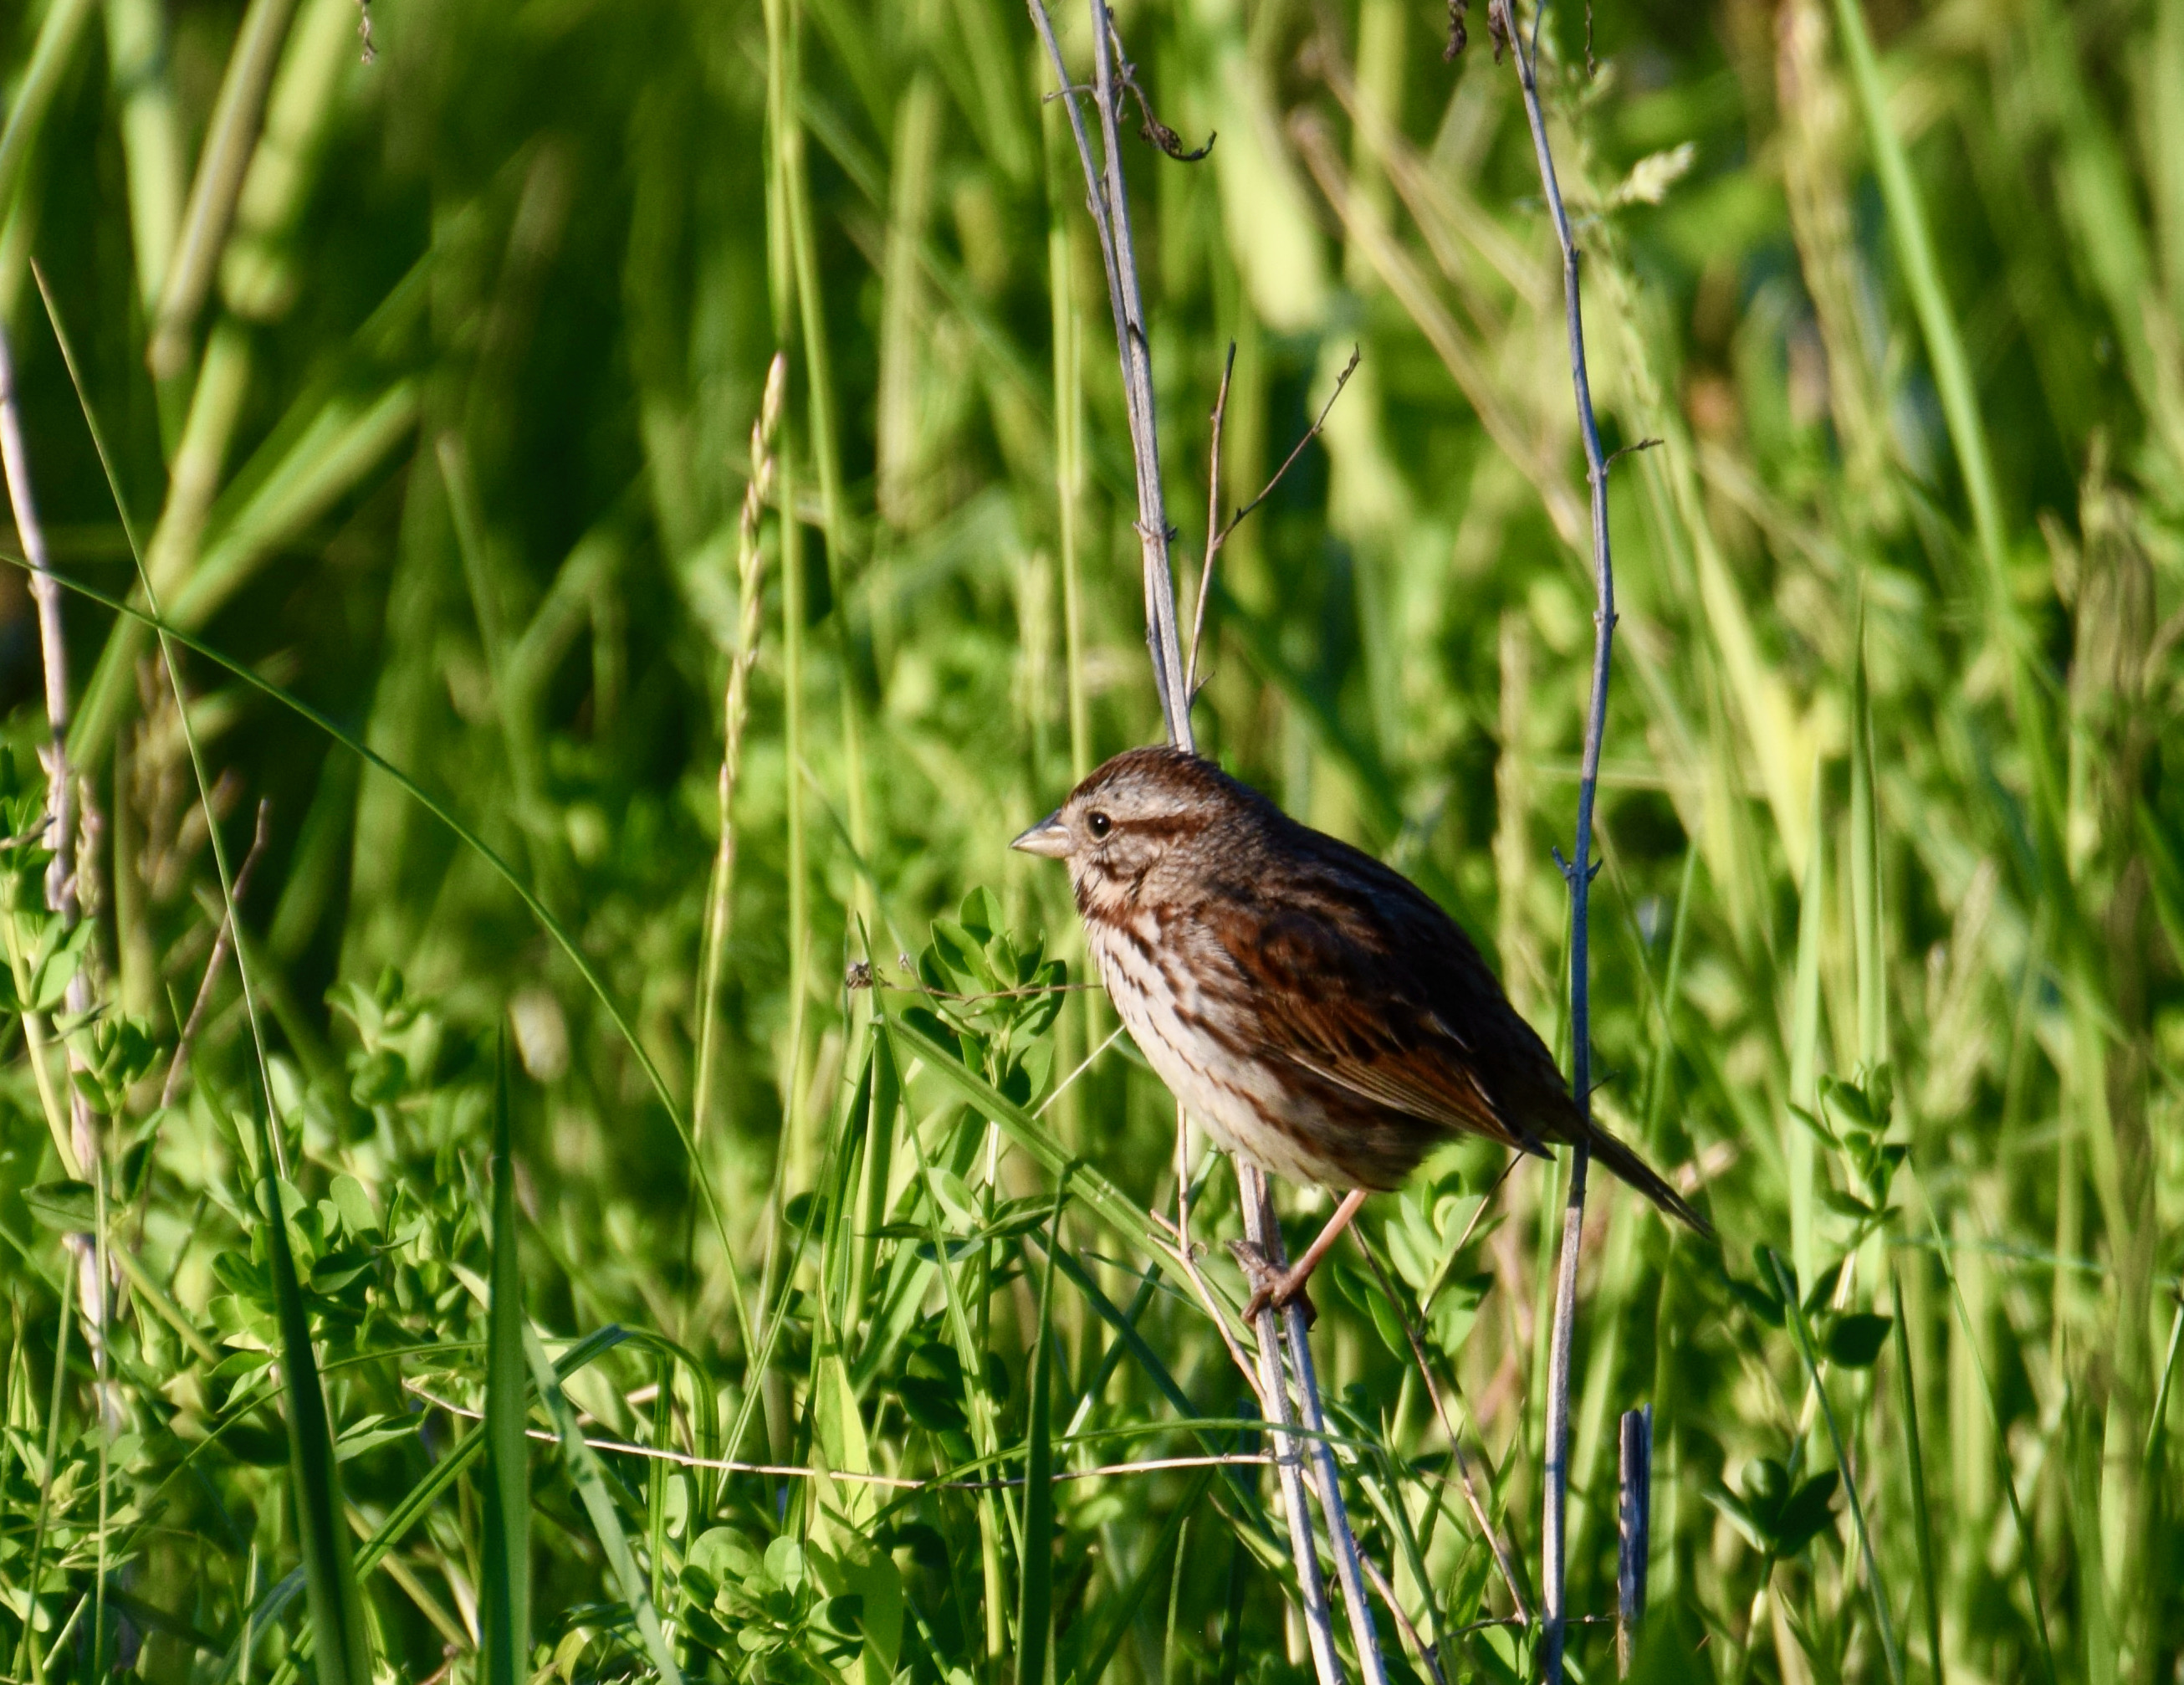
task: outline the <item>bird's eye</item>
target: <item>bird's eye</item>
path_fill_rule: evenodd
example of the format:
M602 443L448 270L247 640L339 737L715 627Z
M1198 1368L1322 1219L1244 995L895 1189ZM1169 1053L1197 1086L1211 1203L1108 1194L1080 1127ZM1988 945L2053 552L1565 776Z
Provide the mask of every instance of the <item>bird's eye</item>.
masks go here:
M1095 810L1087 815L1087 825L1091 835L1096 840L1103 840L1111 833L1112 823L1109 817L1105 812Z

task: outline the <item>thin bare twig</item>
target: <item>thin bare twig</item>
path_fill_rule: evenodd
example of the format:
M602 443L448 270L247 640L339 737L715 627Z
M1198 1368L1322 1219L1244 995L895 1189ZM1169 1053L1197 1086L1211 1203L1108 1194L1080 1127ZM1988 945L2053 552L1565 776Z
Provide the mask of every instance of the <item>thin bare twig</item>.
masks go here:
M1329 1438L1308 1337L1309 1326L1301 1295L1291 1298L1282 1312L1290 1364L1296 1380L1298 1399L1304 1426L1310 1434L1321 1503L1360 1667L1368 1685L1387 1685L1387 1677L1364 1586L1361 1556L1340 1490L1339 1463ZM1286 1268L1269 1199L1267 1203L1267 1228L1273 1241L1278 1268Z
M1351 356L1338 376L1335 386L1312 425L1259 493L1234 514L1222 529L1219 537L1224 541L1246 517L1266 501L1308 445L1321 434L1335 402L1362 360L1362 351L1354 347Z
M1136 79L1135 68L1124 52L1119 36L1113 31L1111 21L1110 32L1115 52L1117 78L1123 87L1138 101L1141 116L1140 137L1175 162L1188 164L1199 162L1209 154L1217 137L1217 131L1210 132L1206 143L1195 149L1188 148L1178 134L1155 115L1148 99Z
M1368 1559L1364 1559L1365 1571L1384 1604L1394 1615L1402 1631L1430 1673L1436 1685L1446 1685L1446 1676L1440 1665L1436 1649L1424 1640L1411 1617L1397 1600L1393 1588L1380 1569Z
M159 1103L163 1109L173 1104L195 1039L209 1007L216 978L234 941L235 910L245 896L267 840L270 806L270 801L261 798L257 809L252 843L237 874L233 900L220 924L190 1013L170 1060ZM208 823L214 823L208 814Z
M1156 683L1168 738L1180 746L1191 747L1187 700L1184 691L1167 526L1161 477L1150 356L1119 145L1119 95L1112 58L1113 24L1106 0L1089 0L1095 64L1093 101L1101 131L1101 158L1095 159L1074 84L1069 76L1044 0L1027 0L1028 10L1060 83L1087 186L1088 204L1100 244L1120 360L1135 471L1147 627Z
M74 783L67 762L65 741L71 721L68 663L62 612L61 589L54 578L31 479L11 350L4 334L0 332L0 457L14 520L31 571L30 589L36 605L49 741L39 752L47 777L47 844L53 851L45 884L47 907L72 923L79 907L74 868L75 821Z
M1195 749L1181 649L1155 419L1154 392L1118 140L1121 100L1114 61L1121 53L1107 0L1089 0L1094 59L1093 97L1101 134L1101 159L1095 158L1044 0L1027 0L1028 8L1063 90L1106 267L1132 438L1150 650L1168 741L1186 751ZM1262 1395L1273 1402L1269 1425L1315 1671L1324 1685L1343 1679L1306 1503L1295 1425L1282 1372L1284 1341L1309 1431L1323 1431L1323 1420L1301 1307L1293 1303L1279 1320L1270 1308L1257 1319ZM1323 1442L1316 1461L1321 1503L1349 1610L1357 1658L1369 1685L1383 1685L1385 1677L1332 1452ZM1246 1236L1277 1268L1286 1263L1262 1172L1239 1160Z
M1618 1543L1617 1648L1618 1675L1627 1677L1632 1670L1646 1601L1646 1574L1651 1543L1650 1524L1652 1410L1651 1404L1625 1412L1620 1419L1618 1437Z
M823 1470L809 1465L781 1465L703 1457L672 1449L607 1438L586 1437L585 1444L592 1449L634 1456L682 1467L719 1472L763 1475L772 1477L824 1479L905 1490L996 1490L1020 1488L1028 1483L1022 1476L980 1481L902 1476L866 1471ZM1226 1453L1145 1459L1084 1468L1055 1470L1050 1477L1052 1483L1212 1467L1265 1466L1273 1460L1266 1453ZM482 1413L437 1395L415 1379L404 1381L404 1388L427 1404L464 1420L483 1420ZM560 1436L545 1429L527 1429L526 1437L549 1443L560 1443ZM1067 1440L1056 1448L1067 1450Z
M1591 863L1591 841L1607 703L1615 608L1607 505L1608 463L1602 449L1590 390L1580 304L1580 255L1558 186L1537 83L1538 34L1546 6L1537 3L1529 40L1516 28L1511 0L1489 0L1490 31L1497 43L1510 42L1546 202L1563 258L1566 324L1573 388L1591 494L1591 551L1596 594L1596 638L1573 855L1563 868L1571 903L1570 994L1574 1096L1589 1125L1591 1080L1589 985L1589 892L1596 868ZM1550 1685L1562 1685L1567 1613L1564 1554L1568 1472L1570 1370L1577 1276L1590 1153L1582 1140L1573 1147L1564 1212L1550 1353L1542 1546L1543 1676Z
M1258 1352L1258 1392L1268 1403L1267 1415L1282 1481L1284 1507L1316 1672L1323 1685L1338 1685L1346 1677L1334 1650L1331 1620L1304 1494L1302 1466L1295 1433L1296 1420L1283 1371L1283 1335L1278 1314L1271 1305L1262 1308L1254 1325ZM1288 1263L1263 1171L1240 1157L1235 1161L1246 1236L1276 1271L1285 1268Z
M1334 404L1361 362L1362 351L1355 348L1316 419L1261 490L1223 524L1217 522L1222 436L1235 349L1232 341L1214 412L1209 477L1208 541L1205 564L1201 569L1186 668L1185 697L1195 698L1198 656L1206 605L1218 555L1224 544L1242 522L1266 501L1307 447L1323 432Z
M67 927L75 924L81 908L78 864L78 791L65 747L72 716L60 588L53 576L33 491L12 354L3 331L0 331L0 466L17 532L31 572L30 584L37 616L48 739L39 753L47 778L46 838L53 851L43 884L46 905ZM77 1176L102 1181L98 1127L87 1098L73 1079L85 1066L75 1046L65 1044L67 1135L63 1140L58 1108L48 1086L44 1031L26 1007L23 1014L25 1035L62 1164ZM109 1283L101 1258L104 1236L71 1234L65 1240L75 1256L81 1314L98 1374L102 1411L111 1429L119 1431L120 1409L106 1377ZM81 961L66 985L63 1005L70 1018L81 1021L92 1005L86 961Z
M1229 1328L1228 1317L1196 1264L1193 1248L1187 1241L1171 1243L1156 1239L1156 1243L1173 1258L1192 1286L1235 1366L1252 1389L1268 1420L1274 1420L1275 1402L1265 1392L1263 1379Z
M1236 353L1235 341L1228 343L1221 381L1211 418L1206 528L1207 542L1199 579L1185 671L1186 696L1195 700L1197 689L1197 665L1206 606L1223 535L1219 519L1219 504L1222 479L1222 456L1226 412Z

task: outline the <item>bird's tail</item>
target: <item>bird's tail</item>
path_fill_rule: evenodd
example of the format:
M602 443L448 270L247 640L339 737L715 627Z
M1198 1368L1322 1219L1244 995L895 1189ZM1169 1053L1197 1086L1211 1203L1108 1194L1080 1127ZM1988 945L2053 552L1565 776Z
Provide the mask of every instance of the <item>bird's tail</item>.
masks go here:
M1590 1125L1589 1138L1591 1157L1666 1213L1678 1218L1703 1236L1712 1238L1714 1233L1710 1224L1632 1148L1596 1123Z

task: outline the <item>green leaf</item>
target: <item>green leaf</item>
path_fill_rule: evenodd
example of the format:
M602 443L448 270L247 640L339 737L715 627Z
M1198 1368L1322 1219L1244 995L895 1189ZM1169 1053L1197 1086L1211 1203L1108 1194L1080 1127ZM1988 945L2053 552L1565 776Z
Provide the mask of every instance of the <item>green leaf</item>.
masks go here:
M79 968L96 925L87 918L70 929L52 949L35 960L31 982L34 1010L48 1013L63 1003L68 985Z
M1830 1360L1846 1368L1866 1368L1874 1364L1888 1336L1892 1324L1889 1318L1869 1313L1851 1313L1836 1318L1826 1329L1823 1347Z
M944 918L933 921L933 951L939 963L950 974L950 983L956 992L969 994L989 992L1000 986L1000 979L994 972L984 952L983 940L955 922Z
M1787 1468L1774 1459L1756 1459L1747 1469L1744 1478L1745 1498L1750 1514L1770 1532L1774 1531L1790 1487Z
M36 1219L46 1226L71 1233L89 1233L96 1227L96 1194L91 1185L81 1180L64 1180L37 1185L23 1191L22 1197Z
M1787 1108L1792 1117L1813 1134L1829 1145L1839 1147L1841 1143L1833 1130L1814 1111L1791 1102Z
M382 1445L416 1436L425 1420L421 1415L381 1415L369 1416L343 1430L334 1444L337 1462L346 1462Z
M1831 1078L1822 1078L1819 1085L1819 1095L1824 1106L1844 1119L1848 1126L1869 1130L1875 1127L1875 1119L1865 1092L1858 1085Z
M334 1176L330 1189L331 1200L341 1217L343 1225L350 1234L359 1237L379 1232L378 1218L367 1190L355 1176L343 1172Z
M400 1052L383 1048L356 1060L350 1085L350 1096L359 1106L370 1107L390 1103L400 1096L408 1082L408 1068Z
M951 1346L938 1342L925 1342L907 1353L901 1373L895 1381L895 1389L913 1421L933 1432L960 1431L967 1424L963 1408L964 1375L961 1358Z
M1830 1470L1807 1481L1780 1508L1774 1524L1774 1545L1778 1554L1788 1558L1800 1553L1832 1520L1831 1499L1840 1481L1836 1470Z
M998 900L989 889L981 886L972 889L965 896L958 911L961 928L982 946L1004 929L1001 910Z
M1702 1495L1718 1510L1729 1519L1755 1550L1768 1551L1773 1548L1771 1526L1753 1514L1750 1503L1743 1497L1719 1484L1709 1484L1702 1489Z

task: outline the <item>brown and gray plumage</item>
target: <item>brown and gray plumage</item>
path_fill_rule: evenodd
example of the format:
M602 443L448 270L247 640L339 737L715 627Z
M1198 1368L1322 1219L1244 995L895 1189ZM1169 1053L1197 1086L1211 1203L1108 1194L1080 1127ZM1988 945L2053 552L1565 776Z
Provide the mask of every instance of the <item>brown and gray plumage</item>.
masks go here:
M1287 1277L1264 1276L1256 1302L1286 1300L1367 1192L1394 1189L1441 1141L1468 1133L1544 1157L1550 1144L1586 1142L1594 1158L1662 1208L1706 1234L1707 1222L1631 1149L1585 1116L1539 1036L1511 1006L1493 973L1456 922L1403 876L1348 845L1307 828L1211 764L1180 750L1146 747L1115 756L1089 776L1055 813L1015 840L1013 847L1067 862L1095 963L1120 1016L1155 1070L1217 1141L1273 1174L1350 1194L1334 1223Z

